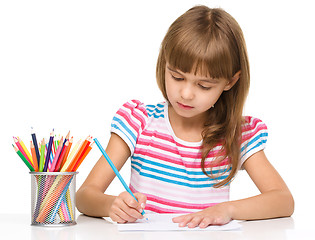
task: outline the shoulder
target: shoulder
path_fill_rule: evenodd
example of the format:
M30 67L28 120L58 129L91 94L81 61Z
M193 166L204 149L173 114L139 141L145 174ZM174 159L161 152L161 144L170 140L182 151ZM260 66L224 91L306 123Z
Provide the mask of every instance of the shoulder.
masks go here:
M242 138L246 137L246 136L255 134L259 132L263 132L267 134L268 129L267 128L266 124L261 120L258 118L257 118L250 116L245 116L243 117L242 132Z
M143 130L146 124L150 118L157 118L164 117L164 109L165 103L151 104L148 105L143 103L142 101L133 99L124 103L118 110L114 116L114 120L121 121L123 121L126 125L130 126L138 131Z
M268 135L268 130L266 124L261 120L257 118L250 116L245 116L244 119L242 126L241 147L241 159L240 164L242 165L250 156L259 151L265 149L267 141Z
M145 117L150 117L154 115L158 115L164 114L164 108L166 103L164 102L159 103L155 104L146 104L139 100L137 100L133 99L124 103L121 108L126 110L129 112L133 112L135 111L142 115L147 116Z

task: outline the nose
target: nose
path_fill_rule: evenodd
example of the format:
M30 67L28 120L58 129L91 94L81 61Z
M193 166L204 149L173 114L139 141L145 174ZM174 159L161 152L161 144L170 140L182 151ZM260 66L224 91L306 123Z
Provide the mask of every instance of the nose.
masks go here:
M193 87L188 83L184 84L183 85L180 92L182 98L186 100L192 100L194 97Z

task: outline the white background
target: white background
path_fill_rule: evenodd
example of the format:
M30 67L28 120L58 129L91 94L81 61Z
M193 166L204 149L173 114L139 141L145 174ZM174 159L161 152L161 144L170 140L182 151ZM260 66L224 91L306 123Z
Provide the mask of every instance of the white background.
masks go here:
M314 72L315 38L314 29L315 17L311 1L209 1L163 1L58 1L0 1L0 112L1 116L0 133L0 162L1 166L0 181L0 213L30 213L30 177L26 167L13 150L12 145L12 136L19 136L28 147L30 139L30 130L33 126L37 134L37 139L48 138L53 127L56 133L65 136L70 129L75 141L90 135L97 137L105 147L108 140L111 120L116 110L126 101L133 98L138 99L146 103L156 103L163 100L155 81L155 68L160 44L170 24L182 13L197 4L203 4L213 7L221 7L234 16L242 27L247 44L251 68L251 87L244 114L261 118L269 127L269 138L265 152L272 163L283 177L294 195L296 202L295 217L315 213L312 200L314 161L313 150L315 146L314 137ZM259 193L245 172L240 172L232 184L231 199L246 197ZM77 177L77 188L81 185L100 155L96 145L80 167ZM107 192L117 194L124 189L116 179ZM121 170L125 180L129 180L130 165L128 164Z

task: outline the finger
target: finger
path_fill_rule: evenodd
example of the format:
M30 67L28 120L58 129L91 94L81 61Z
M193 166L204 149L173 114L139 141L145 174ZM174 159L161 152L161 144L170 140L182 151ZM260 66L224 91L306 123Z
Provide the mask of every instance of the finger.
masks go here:
M139 203L139 207L137 208L140 213L142 213L143 209L144 210L146 203L147 199L146 195L145 195L141 193L136 193L134 194L137 199Z
M172 221L175 223L179 223L185 220L188 215L183 215L176 217L172 218Z
M123 207L118 209L113 213L120 217L123 221L128 222L135 222L138 218L135 217L130 214L130 210L127 206L127 208Z
M108 217L110 217L112 221L119 223L124 223L128 222L126 221L116 214L112 213L108 215L110 216Z
M131 208L136 208L140 206L139 202L131 195L127 192L124 192L122 195L121 193L122 199L126 205L130 207Z
M205 228L209 226L212 222L212 219L208 217L204 217L202 221L200 222L199 227L201 228Z
M189 222L191 221L192 217L192 215L185 215L177 217L176 217L172 219L174 223L179 223L179 227L185 227L188 223Z
M129 222L133 222L137 220L138 219L144 218L143 217L140 212L136 209L132 208L125 204L124 203L121 207L121 211L123 212L122 214L126 217L122 217ZM127 216L124 215L126 214Z
M194 228L198 226L202 220L203 218L200 216L196 216L192 218L190 222L187 223L188 228Z

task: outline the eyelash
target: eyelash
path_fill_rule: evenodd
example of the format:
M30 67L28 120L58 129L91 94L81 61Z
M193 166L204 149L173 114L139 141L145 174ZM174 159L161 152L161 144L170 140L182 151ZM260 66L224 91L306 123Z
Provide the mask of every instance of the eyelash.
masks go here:
M199 84L197 85L203 90L209 90L212 88L210 87L205 87ZM172 78L177 81L181 81L185 79L183 78L178 78L176 77L171 74Z
M200 86L202 90L210 90L212 88L210 87L205 87L199 84L199 88Z
M180 81L185 79L183 78L178 78L174 76L171 74L172 78L177 81Z

